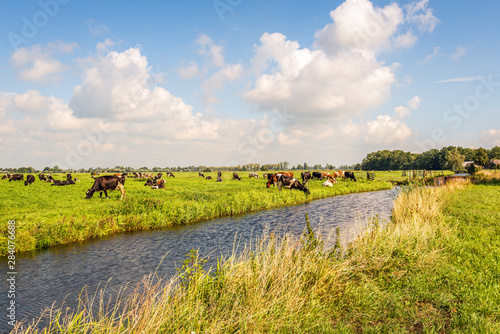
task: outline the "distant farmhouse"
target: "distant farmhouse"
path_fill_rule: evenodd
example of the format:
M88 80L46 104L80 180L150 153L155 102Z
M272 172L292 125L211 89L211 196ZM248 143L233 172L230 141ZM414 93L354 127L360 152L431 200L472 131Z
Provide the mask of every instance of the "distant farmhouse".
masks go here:
M490 162L484 167L490 169L494 169L499 168L500 163L500 159L492 159L488 161Z
M468 168L471 164L472 165L473 163L475 168L476 167L480 167L480 166L475 164L474 163L474 161L464 161L462 165L464 168Z
M484 168L489 169L493 169L500 168L496 166L499 166L500 164L500 159L490 159L487 165L484 166ZM465 168L468 168L472 163L476 167L481 167L473 163L475 162L473 161L463 161L465 162L461 165Z

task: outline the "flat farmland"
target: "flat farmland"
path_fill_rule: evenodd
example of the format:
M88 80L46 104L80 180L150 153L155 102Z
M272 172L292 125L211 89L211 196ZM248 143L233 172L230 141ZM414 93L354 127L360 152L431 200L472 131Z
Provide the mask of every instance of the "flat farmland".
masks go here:
M0 218L4 221L15 221L16 231L16 246L18 251L26 251L49 247L53 245L70 243L126 231L153 229L189 223L220 217L302 203L322 198L352 193L390 189L393 185L382 180L368 181L362 177L357 182L341 180L331 188L322 187L322 181L316 180L310 181L310 196L300 191L284 189L280 191L275 187L266 188L266 181L262 179L262 172L259 173L260 179L249 178L247 172L239 172L242 181L232 180L232 172L223 172L223 182L215 182L216 173L205 173L205 176L212 176L213 180L207 180L194 173L175 173L175 178L166 178L165 189L152 189L148 186L144 186L146 179L127 178L125 183L126 199L120 200L120 191L108 191L109 199L100 199L97 192L91 200L84 199L86 192L92 185L94 181L89 174L72 174L80 180L75 185L57 186L39 181L37 176L34 184L26 187L22 181L0 180ZM7 255L7 224L2 224L0 235L0 255ZM66 174L52 174L56 180L66 180ZM357 172L361 177L366 172ZM300 175L300 171L294 174Z

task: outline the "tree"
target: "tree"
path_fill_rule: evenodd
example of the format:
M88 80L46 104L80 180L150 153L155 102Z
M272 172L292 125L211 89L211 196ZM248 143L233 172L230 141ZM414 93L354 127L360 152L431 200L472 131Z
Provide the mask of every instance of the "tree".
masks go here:
M455 147L446 151L445 155L446 165L447 168L453 170L461 169L463 165L464 161L464 155L460 154L459 150Z
M474 157L474 162L475 164L480 166L483 167L488 164L489 161L487 153L485 149L481 147L476 150L476 153Z
M491 159L500 159L500 147L498 146L494 146L488 153L488 157Z

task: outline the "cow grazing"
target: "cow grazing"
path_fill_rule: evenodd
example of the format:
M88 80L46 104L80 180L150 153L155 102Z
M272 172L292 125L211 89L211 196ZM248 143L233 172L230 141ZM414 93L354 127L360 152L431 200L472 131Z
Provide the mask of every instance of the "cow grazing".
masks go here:
M92 187L86 192L86 199L91 199L93 195L96 191L100 191L100 198L102 198L102 192L103 192L108 199L107 190L117 190L117 189L121 191L121 199L125 198L126 193L124 186L125 181L125 177L119 176L101 176L96 178L94 183Z
M263 177L264 179L268 179L268 173L263 173Z
M9 182L11 181L24 180L24 174L14 174L9 178Z
M168 172L167 175L167 177L171 177L175 178L174 174L172 172Z
M212 178L212 176L208 176L204 179L211 180Z
M52 185L53 186L63 186L75 184L76 183L72 180L65 180L63 181L59 180L55 180Z
M32 175L28 175L26 181L24 182L25 186L30 185L32 185L33 184L35 180L35 176Z
M217 182L223 182L223 179L221 177L217 177L216 183Z
M201 172L199 172L199 176L201 177L205 177L203 173Z
M39 180L42 181L47 181L47 179L43 173L41 173L37 176L39 176Z
M155 189L165 189L165 185L166 181L163 179L156 181L156 185L154 185L150 188Z
M295 189L303 191L306 194L310 194L310 192L308 188L300 183L299 181L294 178L284 174L281 174L277 176L277 178L279 185L284 187L284 188L293 190Z
M268 181L266 185L267 188L269 188L271 184L274 184L274 187L276 187L278 180L282 175L284 175L288 177L293 178L293 173L289 172L278 172L280 173L275 173L270 176L268 176Z
M145 186L155 186L156 184L155 180L151 179L148 179L144 185Z
M233 172L233 176L232 179L235 180L241 180L241 176L240 178L236 172Z
M67 174L67 180L72 180L72 174Z
M305 184L311 179L312 179L312 176L310 172L302 172L301 175L302 183Z
M257 173L255 172L249 172L249 178L256 178L258 179L259 177Z
M322 180L324 178L322 173L320 172L313 172L312 174L312 178L315 179Z
M48 173L46 182L54 182L55 180L51 174L49 174Z
M350 180L357 181L355 175L354 177L354 173L352 172L344 172L344 178Z
M162 175L162 173L157 173L159 174L155 175L153 179L156 181L157 180L161 179Z
M12 175L10 174L4 174L2 178L3 179L10 179Z
M220 171L218 171L217 177L221 177L222 176L222 172Z

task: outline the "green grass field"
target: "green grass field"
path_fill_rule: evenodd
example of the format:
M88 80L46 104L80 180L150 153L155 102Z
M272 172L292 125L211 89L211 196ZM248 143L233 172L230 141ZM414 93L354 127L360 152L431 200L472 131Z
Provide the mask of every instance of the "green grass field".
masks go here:
M124 231L151 229L194 222L207 219L301 203L316 199L350 193L380 190L392 188L390 183L377 180L373 182L361 179L357 182L339 180L333 188L321 187L322 181L311 181L310 188L311 194L306 196L303 192L284 189L281 192L272 187L267 190L264 179L248 179L248 173L240 172L241 181L231 180L232 172L223 172L223 183L215 183L216 173L205 173L205 176L211 175L214 179L206 180L193 173L175 173L176 178L166 178L166 189L156 190L144 186L145 180L127 178L125 183L126 199L120 202L120 191L108 192L110 199L100 199L97 192L91 200L85 200L85 193L92 185L94 181L89 174L72 174L81 180L74 185L64 186L53 186L49 183L41 182L37 179L32 186L27 186L21 181L0 180L0 219L5 222L0 229L0 255L5 255L7 251L8 221L12 220L16 221L16 245L18 251L26 251L98 237ZM65 180L65 174L53 175L58 180Z
M382 226L376 223L340 253L325 247L309 234L300 240L265 235L254 245L248 245L242 253L233 255L211 272L205 272L202 260L193 253L176 278L158 283L147 279L132 293L111 310L102 305L100 312L90 312L92 299L83 300L78 312L68 314L53 309L51 326L44 329L42 333L73 332L128 333L132 332L207 333L472 333L500 333L500 187L496 185L470 185L456 184L433 188L417 187L401 193L395 201L392 221ZM26 328L18 333L34 333L39 331Z

